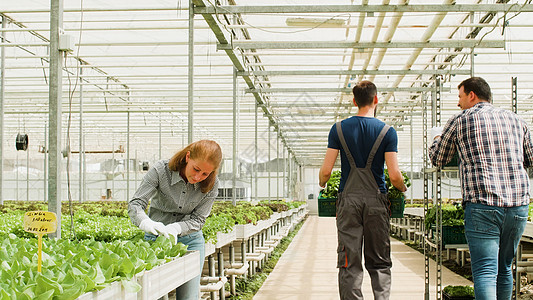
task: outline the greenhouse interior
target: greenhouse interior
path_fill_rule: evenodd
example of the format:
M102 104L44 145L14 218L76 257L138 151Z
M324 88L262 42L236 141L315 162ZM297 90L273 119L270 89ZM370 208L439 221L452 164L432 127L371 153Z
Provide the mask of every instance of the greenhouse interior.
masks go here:
M475 299L497 299L483 297L478 254L470 251L475 239L467 221L475 204L498 207L525 207L528 214L522 235L508 241L516 253L508 271L512 276L508 293L512 299L533 299L533 225L529 208L532 148L528 129L533 127L533 5L531 1L497 0L392 0L270 0L155 0L151 1L51 0L19 0L0 3L0 183L0 299L364 299ZM377 134L369 137L366 155L351 148L351 156L365 160L374 144L377 162L384 161L385 175L373 173L386 201L385 239L388 283L372 268L373 242L371 225L346 225L356 219L340 201L355 187L348 156L338 122L375 118L395 130L387 129L387 151L378 145ZM472 144L461 144L461 128L473 136L475 131L490 132L475 139L491 155L518 153L519 160L512 163L521 175L488 176L489 189L512 185L520 199L495 205L468 193L468 173L481 174L488 166L464 155ZM473 117L460 127L454 120L489 107L494 110L485 131ZM354 95L362 83L374 83L373 103L358 106ZM488 100L462 85L468 79L481 77L490 87ZM451 144L457 160L446 165L436 163L447 140ZM527 131L505 130L508 120L518 120ZM381 196L358 196L359 201L379 200ZM341 242L351 235L354 252ZM467 107L461 95L480 102ZM509 138L509 143L494 141L494 136ZM511 141L520 136L523 147ZM369 106L373 115L361 116ZM359 259L352 267L350 254ZM496 287L496 274L488 285ZM505 172L504 165L490 167ZM390 198L395 188L400 198Z

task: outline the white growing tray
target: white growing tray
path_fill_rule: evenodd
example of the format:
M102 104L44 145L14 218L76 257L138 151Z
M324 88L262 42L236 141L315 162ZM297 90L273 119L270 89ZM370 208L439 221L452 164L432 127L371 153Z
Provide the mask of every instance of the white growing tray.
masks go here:
M200 262L199 251L189 251L184 255L160 266L156 267L151 270L142 272L136 275L135 278L142 288L138 293L127 293L120 282L113 282L107 287L99 291L95 291L86 293L77 298L77 300L107 300L111 299L116 300L147 300L158 299L193 278L200 275Z
M139 293L141 294L141 299L148 300L154 299L156 300L195 277L200 275L200 256L199 251L188 251L185 255L151 270L147 271L140 277L142 289Z
M217 232L217 243L215 244L215 248L221 248L226 245L230 243L236 239L236 230L234 227L234 230L228 233L225 233Z

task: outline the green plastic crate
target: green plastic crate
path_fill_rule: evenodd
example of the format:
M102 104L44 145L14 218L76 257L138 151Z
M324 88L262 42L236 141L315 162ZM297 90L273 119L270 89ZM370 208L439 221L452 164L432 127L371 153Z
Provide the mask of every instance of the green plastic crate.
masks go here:
M403 196L402 198L390 199L389 200L390 204L390 208L391 218L402 218L404 217L405 199Z
M336 217L336 198L320 198L319 196L318 201L318 215L321 217Z
M473 296L451 296L448 294L444 292L443 293L443 300L475 300L475 297Z
M442 228L442 245L444 246L448 244L467 244L466 237L464 231L464 225L443 225ZM434 242L435 240L435 235L436 229L434 224L432 227Z

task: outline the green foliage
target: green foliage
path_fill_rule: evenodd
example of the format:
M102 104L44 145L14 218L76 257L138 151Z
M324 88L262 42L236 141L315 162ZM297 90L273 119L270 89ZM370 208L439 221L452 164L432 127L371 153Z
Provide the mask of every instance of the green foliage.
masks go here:
M227 215L233 218L236 224L250 224L248 223L256 224L258 220L265 220L269 219L273 212L269 207L262 206L258 205L257 206L245 201L239 201L235 207L231 202L223 201L218 201L214 203L211 213L211 215L217 216L218 215Z
M226 233L231 232L235 225L235 220L231 216L224 213L221 213L217 215L211 215L207 218L205 223L202 229L203 234L206 242L209 242L216 245L217 239L217 232Z
M289 207L289 209L292 209L297 208L305 204L307 202L303 201L289 201L291 202L286 202Z
M442 225L450 226L459 225L464 225L464 211L461 205L441 205L442 213ZM430 229L432 225L436 224L436 215L437 207L433 205L428 211L425 218L425 225L427 229Z
M110 242L116 240L122 240L143 239L144 233L134 225L132 223L128 217L104 216L90 213L83 211L77 211L73 219L74 225L74 230L76 238L81 239L93 239L97 241L101 241ZM71 229L70 216L63 214L62 230L66 235Z
M327 182L325 187L321 192L320 197L325 198L337 198L338 194L338 191L340 183L341 175L341 171L333 171L330 178Z
M142 231L132 224L129 218L112 216L102 216L97 214L93 214L83 211L77 211L74 216L73 220L75 239L93 239L97 241L103 241L108 242L116 240L130 240L141 239L144 235ZM9 213L0 214L0 233L12 233L19 237L32 238L36 235L23 231L23 221L24 211L20 210L16 210ZM68 238L71 228L70 215L63 214L62 217L61 229L64 236Z
M82 211L92 214L107 216L128 217L127 210L127 201L89 201L84 203L72 202L72 208L73 212ZM0 213L10 213L16 211L27 211L42 210L46 211L48 208L47 202L33 201L5 201L3 205L0 205ZM66 215L70 215L70 206L68 201L63 201L61 209L62 213Z
M115 241L108 243L91 240L76 241L48 239L43 239L42 273L37 273L37 239L25 239L17 237L13 234L5 235L0 236L0 254L0 299L74 299L87 292L95 289L100 290L112 282L121 281L127 291L136 292L141 288L134 279L134 275L142 271L151 269L174 258L185 254L187 247L180 243L173 245L170 240L160 236L155 242L148 242L141 240L133 241Z
M452 297L469 297L469 296L473 297L475 296L474 289L472 286L457 286L447 285L442 291Z
M403 192L402 192L392 185L391 181L389 176L388 169L384 169L385 180L388 192L388 198L390 199L394 199L403 198L404 196ZM411 186L411 182L406 172L402 171L401 172L404 180L404 184L409 188Z
M268 200L261 200L258 205L269 207L273 212L280 212L289 210L289 206L287 202L275 200L270 201Z

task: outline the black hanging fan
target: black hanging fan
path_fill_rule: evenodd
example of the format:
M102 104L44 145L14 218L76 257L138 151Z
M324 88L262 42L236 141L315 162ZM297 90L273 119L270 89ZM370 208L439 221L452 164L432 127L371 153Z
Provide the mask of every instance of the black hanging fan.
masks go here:
M26 134L22 134L18 133L16 139L16 147L17 151L22 150L22 151L26 151L28 147L28 135Z

